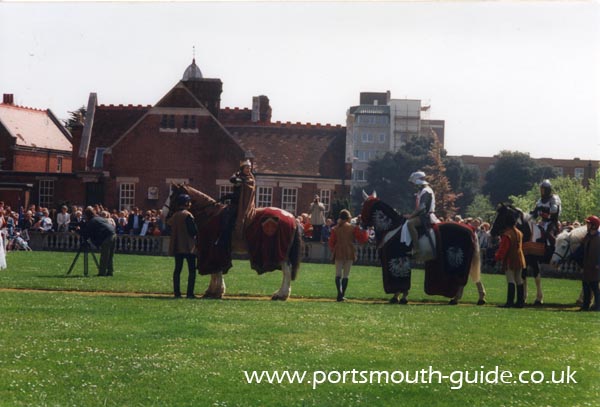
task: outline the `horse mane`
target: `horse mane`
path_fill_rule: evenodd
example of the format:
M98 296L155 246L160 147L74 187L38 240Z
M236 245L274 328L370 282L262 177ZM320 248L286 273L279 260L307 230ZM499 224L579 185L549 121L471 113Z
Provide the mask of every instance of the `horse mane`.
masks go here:
M201 218L209 218L218 214L225 206L206 194L186 184L179 184L174 187L188 194L192 200L192 204L190 211L199 222Z
M374 226L377 241L380 241L385 233L398 227L404 223L405 219L394 209L386 203L374 197L369 197L363 204L363 208L361 215L363 224L367 226Z
M567 238L571 238L571 246L578 245L580 244L587 233L587 226L584 225L571 230L565 230L560 233L557 237L557 241L562 240Z

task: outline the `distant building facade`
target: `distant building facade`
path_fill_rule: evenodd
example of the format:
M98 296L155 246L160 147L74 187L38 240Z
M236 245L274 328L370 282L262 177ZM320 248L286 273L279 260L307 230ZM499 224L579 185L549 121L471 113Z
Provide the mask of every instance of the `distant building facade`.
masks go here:
M417 99L392 99L389 91L387 92L364 92L360 94L360 105L349 107L346 117L347 128L346 143L346 163L352 166L352 185L358 187L365 185L367 180L367 169L370 161L380 157L389 152L396 152L404 145L409 138L434 133L443 146L445 133L445 120L432 120L428 118L430 106Z

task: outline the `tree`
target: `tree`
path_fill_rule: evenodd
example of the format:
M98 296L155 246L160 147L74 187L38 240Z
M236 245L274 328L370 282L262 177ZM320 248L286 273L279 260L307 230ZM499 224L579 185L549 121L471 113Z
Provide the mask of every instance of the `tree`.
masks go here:
M82 125L86 114L86 110L85 106L81 106L80 108L74 111L69 111L69 118L64 122L64 126L70 131L72 131L74 127Z
M416 136L408 138L405 144L396 153L387 153L381 158L371 161L367 170L367 184L364 188L368 194L375 190L382 199L401 213L408 213L414 211L414 186L407 181L412 172L423 169L428 165L434 164L428 155L434 142L434 136L429 136ZM353 203L355 207L359 207L362 202L362 191L359 189L352 192Z
M472 203L466 208L466 215L470 217L476 218L478 217L487 222L491 223L495 215L495 209L490 202L489 198L481 194L476 194L473 199Z
M444 160L444 164L446 168L446 174L454 191L456 192L458 197L455 203L455 205L460 213L465 215L468 207L470 206L479 190L480 170L475 166L468 166L464 164L462 160L456 157L446 157Z
M593 202L592 213L597 216L600 216L600 169L596 173L594 178L589 180L590 185L589 186L592 202Z
M526 153L506 151L501 151L494 166L485 174L485 182L482 193L489 196L493 205L505 201L512 195L516 196L525 194L533 185L538 183L545 178L551 178L556 175L556 170L551 167L545 166L541 166Z
M588 216L594 213L594 207L598 204L594 197L595 190L588 190L584 187L579 179L567 177L559 177L551 180L553 192L559 196L561 200L561 215L559 219L572 222L575 221L582 221ZM540 195L539 187L535 184L531 189L521 196L511 196L510 198L513 204L525 211L529 211L533 209Z
M456 214L457 210L454 203L457 199L457 195L452 191L452 187L446 175L446 168L442 160L442 144L435 138L428 155L431 164L424 167L424 171L428 174L428 179L435 194L436 208L436 214L444 218L452 217Z

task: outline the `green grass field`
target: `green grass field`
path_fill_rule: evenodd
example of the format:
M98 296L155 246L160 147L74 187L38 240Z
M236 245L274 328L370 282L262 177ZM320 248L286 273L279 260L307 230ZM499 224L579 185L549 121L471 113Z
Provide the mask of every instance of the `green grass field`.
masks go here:
M354 267L351 276L347 303L335 303L332 265L304 264L293 286L290 302L274 302L265 300L280 286L281 272L257 276L245 262L236 262L233 270L226 276L228 300L171 300L172 258L117 255L114 278L83 277L81 267L65 277L74 253L8 253L8 269L0 272L0 406L282 406L362 406L597 406L600 400L600 321L598 313L574 312L580 285L578 281L545 279L544 284L547 307L504 310L495 306L504 302L506 280L500 275L484 275L489 305L477 307L475 285L468 284L462 306L446 306L446 298L425 296L422 289L423 273L415 270L409 306L389 305L382 289L380 269L372 267ZM416 371L431 368L448 376L454 371L469 371L470 377L460 377L460 372L439 383L352 383L352 371L408 372L411 381ZM507 384L465 383L475 372L494 370L496 366L517 375L522 371L538 371L546 375L540 384L511 383ZM306 371L312 383L248 384L243 371ZM559 384L546 383L553 373L569 369L577 383ZM316 384L314 378L322 379L321 370L335 382L347 371L346 382ZM198 277L196 291L201 294L209 282L207 277ZM540 373L524 378L538 380Z

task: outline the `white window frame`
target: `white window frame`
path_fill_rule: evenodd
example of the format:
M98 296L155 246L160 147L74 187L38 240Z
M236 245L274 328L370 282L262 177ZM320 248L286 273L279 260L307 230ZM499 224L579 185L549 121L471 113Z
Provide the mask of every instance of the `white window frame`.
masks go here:
M219 198L221 198L226 195L230 193L233 193L233 185L229 184L230 185L219 185ZM230 203L230 200L227 200L227 203Z
M273 191L273 187L260 186L257 188L256 201L256 207L271 207L272 205Z
M53 205L54 199L55 181L48 179L40 179L38 187L38 203L40 207L49 208Z
M281 207L285 210L295 215L296 215L297 206L298 188L289 188L283 187L282 190Z
M353 174L352 172L354 182L355 181L366 181L366 170L353 170ZM360 178L359 176L360 174Z
M564 168L562 167L555 167L555 169L557 172L558 176L561 176L561 178L564 174Z
M56 172L61 173L62 173L63 165L63 157L62 155L58 155L57 158L57 167Z
M125 209L130 210L134 207L135 201L135 183L131 182L123 182L119 184L119 210L123 210Z
M385 133L380 133L379 136L379 143L385 143L386 141L386 137Z
M325 212L329 212L331 200L331 190L327 189L321 189L320 192L320 198L321 204L322 202L325 207Z
M584 173L584 168L578 167L576 168L574 168L574 178L579 179L583 179L584 177L585 171Z

